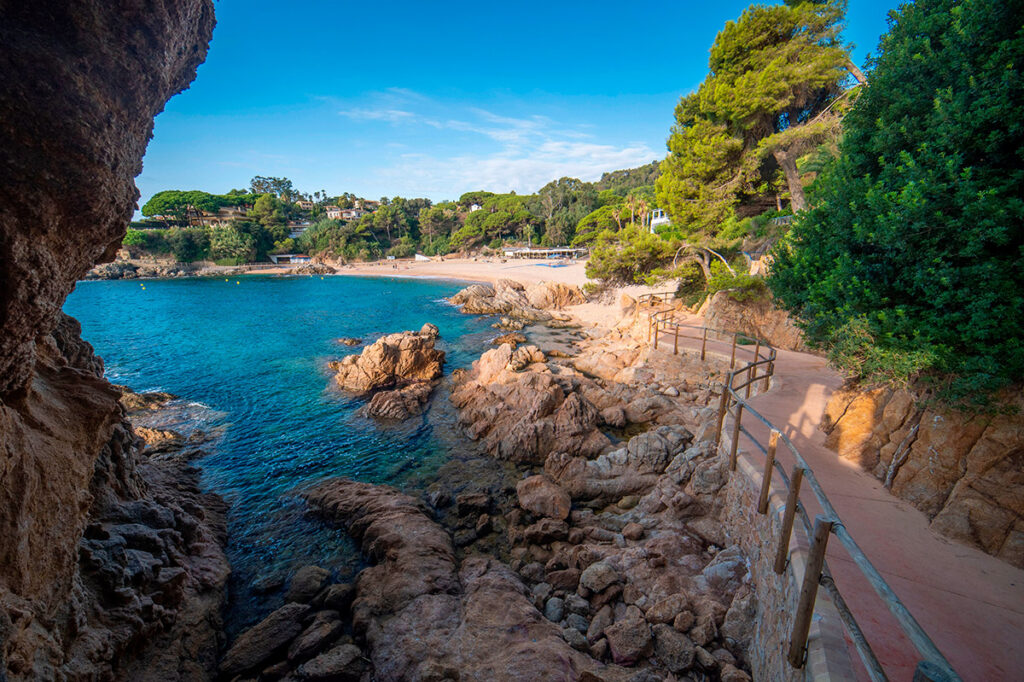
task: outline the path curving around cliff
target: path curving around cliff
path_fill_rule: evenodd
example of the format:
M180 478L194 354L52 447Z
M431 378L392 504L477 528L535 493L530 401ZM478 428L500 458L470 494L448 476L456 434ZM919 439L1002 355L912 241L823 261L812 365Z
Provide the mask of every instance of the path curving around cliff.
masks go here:
M812 469L851 535L964 680L988 681L1018 679L1024 664L1024 649L1019 645L1024 626L1024 571L978 550L946 538L929 527L929 519L907 502L892 495L879 480L824 446L825 434L818 427L829 399L844 379L820 357L806 353L779 350L771 390L749 399L751 406L788 436ZM836 583L892 680L910 680L920 658L886 607L838 541L830 542L827 558ZM769 428L750 417L742 423L761 443L767 443ZM811 518L822 512L813 495L806 488L801 496ZM672 335L663 331L657 352L672 355ZM780 446L777 456L788 472L794 464L791 452ZM754 461L763 461L757 448L744 434L739 448L755 454ZM699 350L700 340L680 340L680 352ZM708 352L729 356L728 344L709 344ZM677 319L681 323L701 326L705 321L695 315ZM731 417L723 432L730 432Z

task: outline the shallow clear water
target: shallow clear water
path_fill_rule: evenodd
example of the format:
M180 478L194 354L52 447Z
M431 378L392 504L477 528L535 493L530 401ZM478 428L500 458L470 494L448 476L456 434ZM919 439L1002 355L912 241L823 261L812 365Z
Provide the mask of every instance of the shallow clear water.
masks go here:
M470 364L494 335L490 319L463 315L443 300L464 285L452 282L390 278L253 276L224 279L82 282L68 299L64 310L82 323L83 335L105 361L108 380L140 390L165 390L182 397L183 427L223 433L207 456L197 461L205 489L219 493L230 503L228 553L233 565L231 630L251 622L280 600L280 589L261 595L253 589L254 582L276 582L304 564L317 563L343 577L357 568L359 557L345 534L308 517L294 491L320 478L342 475L372 482L415 485L444 462L452 440L442 432L451 415L438 405L430 419L415 417L404 425L383 427L356 414L365 401L333 390L326 362L362 349L340 346L332 340L346 335L369 341L385 333L420 328L426 321L439 325L442 347L448 353L445 372Z

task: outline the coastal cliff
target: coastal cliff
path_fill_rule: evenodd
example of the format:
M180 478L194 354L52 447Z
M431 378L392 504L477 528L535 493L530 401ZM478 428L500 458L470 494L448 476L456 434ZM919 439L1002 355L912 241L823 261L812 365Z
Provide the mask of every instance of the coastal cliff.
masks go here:
M187 87L204 58L213 28L213 6L208 0L129 2L80 1L59 5L23 4L2 9L0 40L0 124L6 139L0 151L0 183L7 189L0 214L0 440L0 666L11 679L203 679L215 662L222 588L228 571L220 546L223 541L219 502L198 493L194 474L183 464L150 461L127 421L118 391L102 378L102 362L81 339L79 325L60 310L75 284L95 263L113 259L138 196L134 183L154 122L169 97Z

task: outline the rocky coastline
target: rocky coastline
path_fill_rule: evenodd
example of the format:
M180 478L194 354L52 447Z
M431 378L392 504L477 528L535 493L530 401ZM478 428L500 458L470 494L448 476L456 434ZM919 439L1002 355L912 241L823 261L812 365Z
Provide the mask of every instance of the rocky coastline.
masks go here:
M271 265L250 265L233 267L191 263L155 262L140 262L128 260L118 260L113 262L101 264L92 268L83 276L82 280L98 280L171 279L191 277L230 277L262 273ZM311 263L289 268L274 269L272 275L319 275L334 274L338 271L329 265L318 263Z
M338 386L373 401L420 385L449 394L467 436L483 450L482 455L455 453L425 490L407 491L345 479L325 479L302 493L314 515L352 536L370 564L350 582L334 584L318 566L301 569L292 579L285 605L237 638L220 663L223 676L235 679L439 680L552 679L579 680L749 680L748 648L755 608L746 559L723 532L717 495L730 472L703 437L712 414L714 370L695 364L686 378L647 352L630 317L615 329L578 333L575 353L546 353L535 345L504 343L482 355L471 367L442 380L432 329L390 334L332 366ZM531 297L516 283L500 282L494 287L470 286L452 298L467 312L573 328L576 321L561 308L584 300L581 292L535 284Z

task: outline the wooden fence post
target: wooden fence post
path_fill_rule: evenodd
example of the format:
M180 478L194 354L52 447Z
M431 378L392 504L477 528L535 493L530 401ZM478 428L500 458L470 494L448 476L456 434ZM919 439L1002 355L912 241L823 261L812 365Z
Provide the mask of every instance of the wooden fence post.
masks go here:
M701 362L705 361L706 353L706 345L708 332L708 328L704 327L703 332L702 344L701 355Z
M764 382L762 392L766 392L770 386L770 378L773 374L774 370L774 362L770 360L766 367L766 373L764 378Z
M789 663L795 668L801 668L804 664L806 652L806 644L812 620L817 592L819 587L828 539L833 525L832 521L823 516L819 516L815 519L813 539L808 555L807 564L793 627L788 655Z
M652 317L654 324L653 332L654 336L654 344L653 346L656 351L658 348L659 325L660 321L656 317Z
M723 429L725 416L728 410L729 390L732 379L732 374L730 373L722 388L722 392L715 437L715 441L716 455L721 441L721 434Z
M647 341L650 342L651 340L651 329L653 322L653 316L649 315L648 316L648 320Z
M778 441L780 433L773 428L770 433L769 443L766 456L764 473L758 505L758 514L767 514L768 500L775 460Z
M790 481L790 487L787 499L780 531L774 568L776 574L781 575L785 570L788 559L788 549L797 507L799 500L799 493L803 475L803 469L797 465L793 469Z
M745 395L746 399L750 397L752 385L756 376L756 369L759 358L760 344L759 338L756 343L753 362L749 365L746 379L747 381Z
M737 411L736 411L731 448L729 466L731 471L735 471L737 466L737 457L738 441L741 431L741 420L743 408L743 404L739 400L736 404Z
M737 334L733 332L732 342L731 355L730 368L731 370L735 368L735 363L737 340Z
M674 350L673 354L678 355L679 326L680 324L676 323L674 325Z

